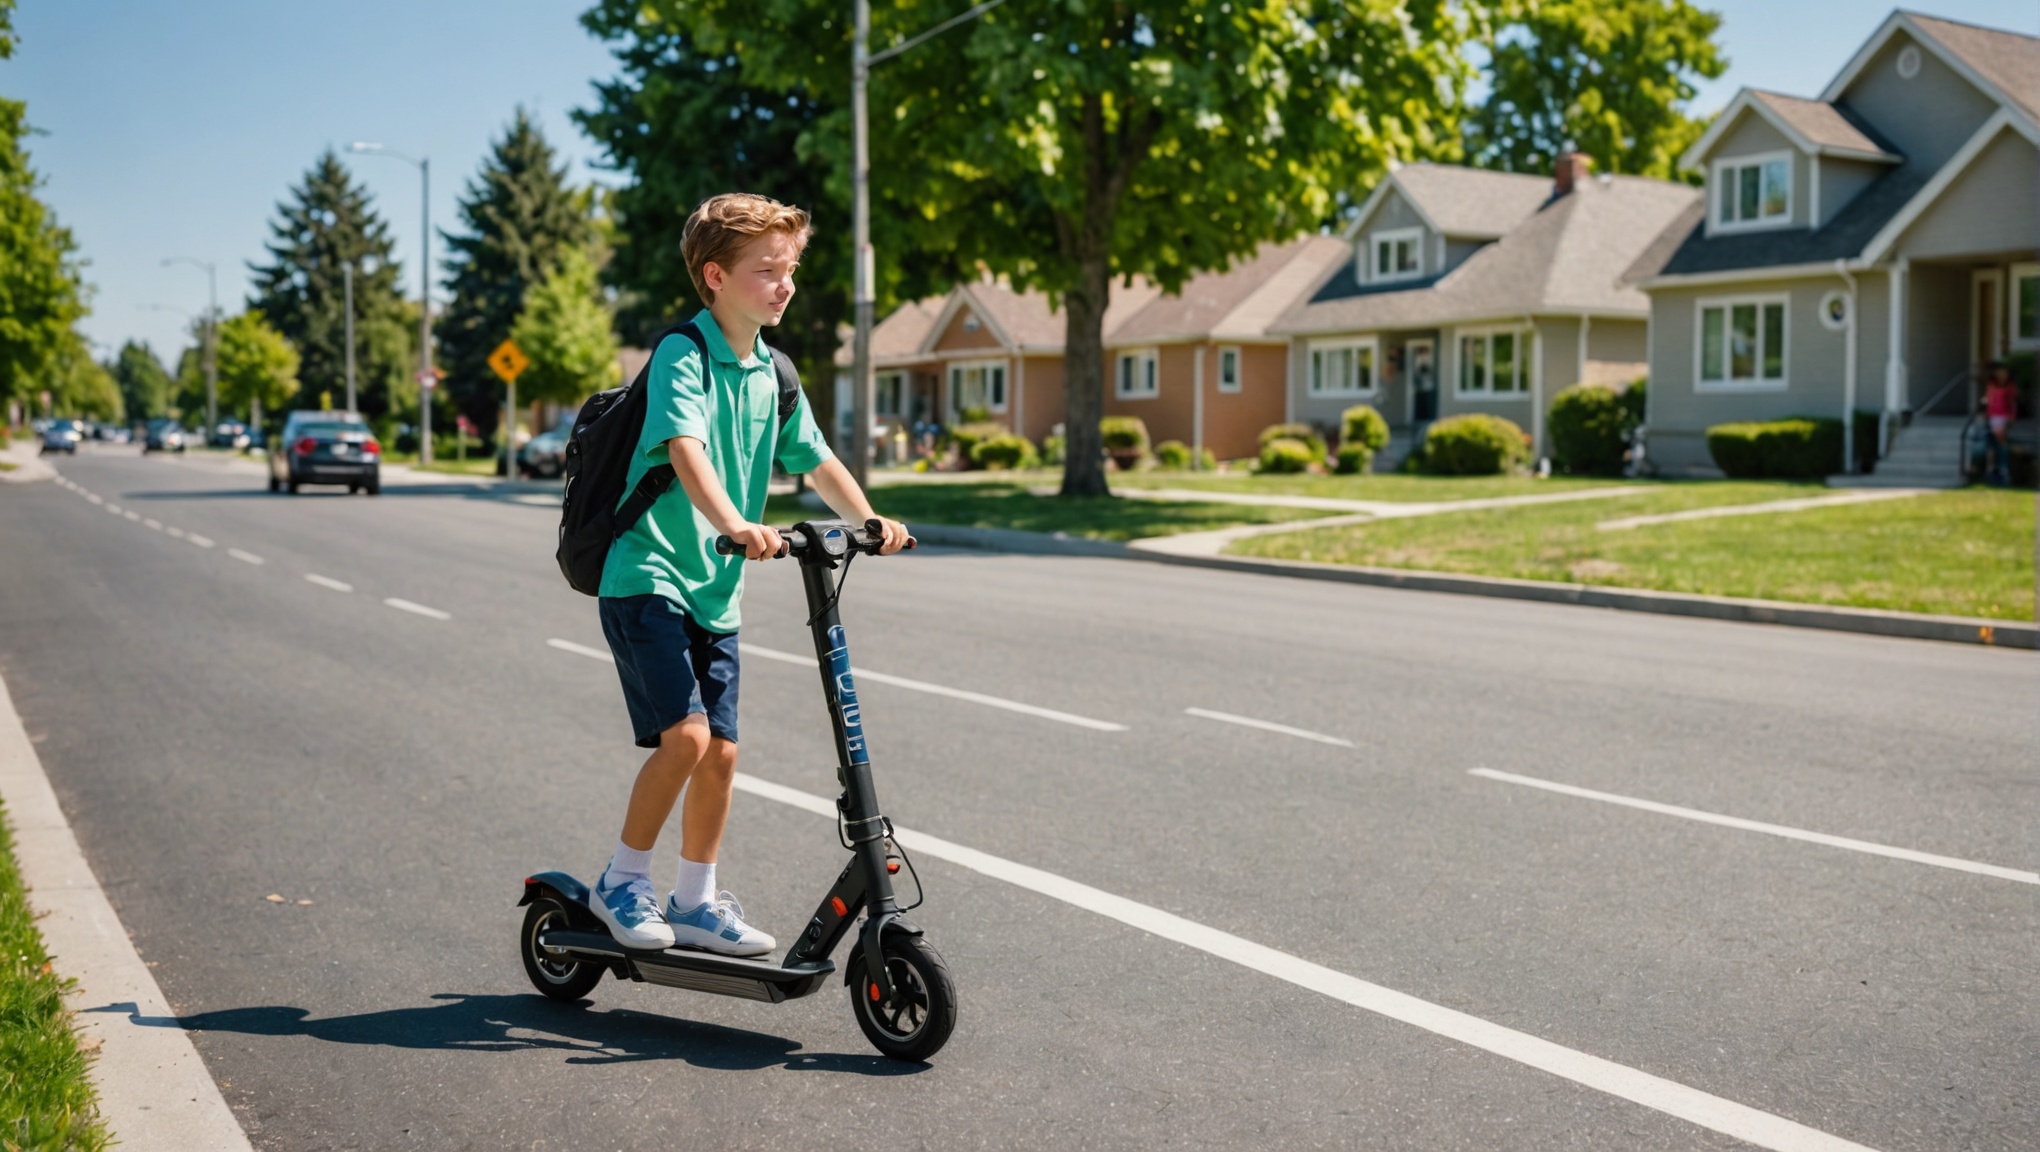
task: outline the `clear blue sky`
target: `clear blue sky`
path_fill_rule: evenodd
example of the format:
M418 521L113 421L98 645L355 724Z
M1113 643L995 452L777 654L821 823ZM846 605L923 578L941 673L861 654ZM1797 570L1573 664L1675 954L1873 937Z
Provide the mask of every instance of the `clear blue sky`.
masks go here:
M192 255L218 263L222 307L236 311L248 289L247 262L261 259L273 208L323 148L365 139L432 159L434 228L452 225L455 198L518 103L531 109L580 180L615 178L592 168L597 156L566 116L592 100L591 82L612 74L612 59L577 23L581 0L354 0L318 5L303 0L200 0L176 5L132 0L21 0L16 23L22 41L14 59L0 64L0 93L28 101L30 121L48 133L29 142L48 198L80 243L96 293L86 333L105 346L143 337L169 360L183 343L184 318L144 308L158 304L196 312L205 305L205 276L194 268L160 266L166 256ZM1700 110L1716 109L1743 85L1814 96L1888 13L1889 5L1861 0L1701 0L1726 16L1722 39L1732 67L1695 101ZM418 172L392 159L350 157L395 230L408 292L415 293L419 223ZM2040 33L2040 0L1922 0L1920 11L2000 27Z

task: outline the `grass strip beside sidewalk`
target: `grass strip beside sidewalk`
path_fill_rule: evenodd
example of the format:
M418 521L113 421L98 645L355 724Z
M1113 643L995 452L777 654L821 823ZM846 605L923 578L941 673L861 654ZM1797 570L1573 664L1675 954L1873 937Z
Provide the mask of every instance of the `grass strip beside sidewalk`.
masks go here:
M96 1152L109 1146L109 1135L97 1118L95 1094L87 1076L88 1057L80 1048L62 997L69 982L57 976L45 951L13 855L12 836L0 808L0 1149Z
M2034 620L2035 501L2031 493L1971 489L1885 502L1760 515L1663 523L1614 532L1595 527L1613 513L1596 501L1445 514L1248 539L1228 549L1232 554L2009 620ZM1622 517L1820 495L1823 488L1783 484L1707 483L1670 485L1620 502Z
M1317 510L1106 498L1066 500L1056 496L1035 496L1011 481L875 486L869 494L876 511L912 525L917 522L965 527L1013 529L1116 541L1210 530L1245 523L1265 523L1324 517L1326 513ZM767 517L779 524L815 515L791 497L775 497Z

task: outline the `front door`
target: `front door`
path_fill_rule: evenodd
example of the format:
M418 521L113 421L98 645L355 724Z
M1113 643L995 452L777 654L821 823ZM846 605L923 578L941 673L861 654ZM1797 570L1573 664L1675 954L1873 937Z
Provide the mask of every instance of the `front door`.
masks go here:
M1976 368L2003 355L2003 326L2000 299L2002 283L1998 269L1977 270L1973 276L1971 367Z
M1434 341L1426 340L1409 340L1405 345L1405 356L1411 395L1411 418L1413 423L1425 423L1436 419L1438 407Z

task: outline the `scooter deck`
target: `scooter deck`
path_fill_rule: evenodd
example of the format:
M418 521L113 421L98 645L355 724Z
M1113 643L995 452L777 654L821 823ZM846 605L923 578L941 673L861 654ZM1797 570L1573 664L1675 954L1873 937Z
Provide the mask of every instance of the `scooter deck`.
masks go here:
M639 981L773 1003L803 996L819 989L837 969L830 959L788 968L770 960L728 957L691 949L639 950L623 947L607 933L582 929L562 929L544 932L538 939L542 947L560 949L576 956L608 963L620 976Z

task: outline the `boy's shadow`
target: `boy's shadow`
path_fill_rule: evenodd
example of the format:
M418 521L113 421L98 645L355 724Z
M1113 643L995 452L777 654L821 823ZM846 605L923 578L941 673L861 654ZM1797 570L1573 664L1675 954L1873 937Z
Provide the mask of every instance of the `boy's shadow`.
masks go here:
M605 1064L678 1059L700 1067L723 1070L753 1070L775 1067L886 1076L916 1073L928 1065L900 1063L874 1055L800 1054L798 1042L761 1033L619 1009L598 1012L532 995L474 995L443 993L430 997L439 1004L315 1019L303 1007L271 1006L228 1009L181 1017L143 1016L132 1001L83 1010L96 1013L125 1013L136 1026L271 1036L306 1036L334 1043L448 1051L509 1052L544 1049L566 1053L569 1064Z

